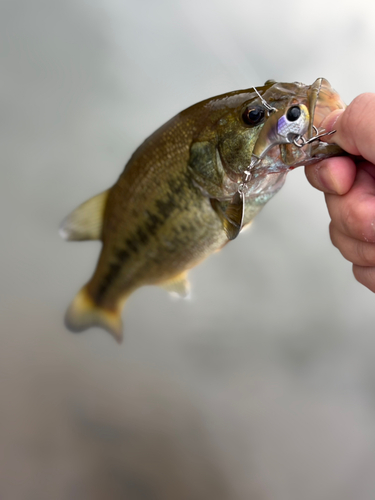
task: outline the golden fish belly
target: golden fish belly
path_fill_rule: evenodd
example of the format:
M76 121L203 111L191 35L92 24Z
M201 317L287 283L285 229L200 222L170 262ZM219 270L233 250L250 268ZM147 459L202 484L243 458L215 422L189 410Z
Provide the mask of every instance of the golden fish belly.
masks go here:
M105 230L103 236L103 246L96 271L88 286L88 290L94 301L104 307L115 308L120 297L127 295L142 285L157 284L169 280L195 265L214 251L220 248L227 240L220 221L210 204L209 198L204 196L185 173L170 179L153 192L154 196L145 198L140 210L137 203L128 202L119 215L116 199L121 196L121 183L113 187L108 200L108 206L105 216Z

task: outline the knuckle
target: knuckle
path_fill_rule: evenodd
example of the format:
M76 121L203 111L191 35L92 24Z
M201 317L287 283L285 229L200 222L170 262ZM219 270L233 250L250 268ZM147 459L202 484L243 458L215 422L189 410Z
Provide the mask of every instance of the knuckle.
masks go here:
M370 267L372 268L355 265L353 265L353 273L356 280L361 284L365 286L375 293L375 269L374 267Z
M368 93L363 93L358 96L351 102L347 108L346 119L343 125L345 126L349 126L351 130L355 130L357 126L362 126L363 121L363 117L368 113L369 109L369 100L371 103L373 95Z
M354 264L352 268L352 271L355 278L359 283L364 284L363 282L364 272L363 274L364 268L360 266Z
M337 248L345 259L353 263L357 261L356 255L353 251L352 242L351 244L351 239L343 234L331 223L329 229L330 233L330 237L333 245Z
M343 118L340 123L340 127L348 143L348 148L354 151L359 138L363 132L364 123L362 118L368 114L369 99L368 94L361 94L352 101L346 109L343 115Z
M355 97L348 107L349 108L353 109L357 109L357 111L366 111L368 107L368 101L370 96L371 98L371 94L367 93L362 93Z
M375 242L375 228L374 217L371 211L368 210L368 205L364 202L358 201L355 203L347 203L342 207L341 216L341 221L344 232L350 236L365 242Z
M351 235L353 232L353 228L354 230L357 226L359 218L358 220L357 210L356 207L351 204L347 203L342 207L341 214L341 220L343 228L346 234Z
M329 225L329 233L332 244L337 248L339 248L338 235L338 234L337 230L332 222Z
M305 167L305 174L308 181L313 187L315 187L314 182L314 165L310 165Z
M316 164L305 167L305 174L308 181L314 188L320 190L320 191L324 191L324 189L320 180L318 173L323 165L325 160L322 161Z
M361 241L356 240L356 248L355 250L358 257L358 262L362 265L367 267L374 266L375 264L375 248L374 244L370 243L366 243Z

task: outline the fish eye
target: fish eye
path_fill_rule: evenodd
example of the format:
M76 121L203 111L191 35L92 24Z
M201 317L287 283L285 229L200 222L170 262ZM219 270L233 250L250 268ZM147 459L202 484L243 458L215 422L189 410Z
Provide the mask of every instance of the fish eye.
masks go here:
M297 120L300 116L301 114L301 110L299 106L292 106L288 111L286 115L287 120L291 122L293 122Z
M248 125L254 126L260 123L263 119L265 115L265 111L263 107L259 106L252 106L246 108L242 116L244 123Z

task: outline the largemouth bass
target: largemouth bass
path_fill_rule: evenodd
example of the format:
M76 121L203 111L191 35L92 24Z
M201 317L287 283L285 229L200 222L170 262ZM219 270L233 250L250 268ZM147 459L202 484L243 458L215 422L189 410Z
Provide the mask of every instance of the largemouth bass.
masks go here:
M111 188L83 203L63 221L60 232L66 240L83 240L100 239L103 244L97 267L91 279L75 297L66 314L66 326L73 331L81 331L93 326L103 327L120 342L123 330L121 312L127 297L142 285L159 285L182 296L188 293L187 271L230 240L235 238L244 226L248 225L265 204L283 185L287 172L297 166L312 163L327 157L342 154L342 150L336 145L323 142L324 132L319 128L323 120L331 111L346 107L326 79L319 78L310 86L299 83L280 83L270 80L261 87L235 91L208 99L181 112L156 131L135 151L118 180Z

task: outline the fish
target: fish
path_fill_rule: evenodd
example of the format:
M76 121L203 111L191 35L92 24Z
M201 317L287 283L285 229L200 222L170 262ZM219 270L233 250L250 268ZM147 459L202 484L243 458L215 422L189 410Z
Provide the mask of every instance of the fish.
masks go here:
M60 235L68 241L101 240L102 247L96 268L91 278L77 294L68 308L65 318L66 327L76 333L95 326L105 329L120 343L123 337L122 310L127 299L140 286L157 285L174 294L184 297L189 293L188 271L214 252L236 238L244 227L248 226L260 210L281 188L289 171L301 165L307 165L328 157L345 154L336 144L324 142L324 131L320 127L323 120L332 110L345 108L344 102L326 79L319 78L310 86L298 82L284 83L269 80L262 86L234 91L207 99L182 111L162 126L143 142L131 157L117 181L113 186L83 203L64 219L60 227Z

